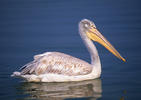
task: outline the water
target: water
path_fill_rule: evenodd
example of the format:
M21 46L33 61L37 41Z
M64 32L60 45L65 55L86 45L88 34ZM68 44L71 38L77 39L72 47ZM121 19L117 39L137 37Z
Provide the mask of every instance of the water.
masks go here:
M140 76L141 70L141 52L140 54L141 48L140 38L141 28L141 14L140 10L141 8L139 0L101 0L103 1L97 0L58 0L23 0L1 0L0 3L0 84L0 100L97 100L141 100L140 92L141 94L141 80ZM10 77L11 73L30 61L33 60L33 56L47 51L56 51L63 52L82 59L86 61L90 62L89 54L83 44L78 33L78 22L84 18L90 19L95 22L96 25L99 30L117 49L128 61L125 63L116 58L103 47L99 44L95 43L98 49L101 60L102 66L102 75L100 79L93 80L80 82L62 83L24 83L19 79L15 79Z

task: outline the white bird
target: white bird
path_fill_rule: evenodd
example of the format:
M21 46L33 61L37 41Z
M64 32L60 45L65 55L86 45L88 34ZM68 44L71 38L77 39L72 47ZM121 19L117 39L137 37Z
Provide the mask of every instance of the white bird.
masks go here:
M92 40L97 42L104 46L106 48L117 57L125 62L125 60L107 40L102 35L97 29L94 23L91 21L87 19L84 19L80 21L79 26L79 32L82 39L90 54L91 58L91 64L88 63L82 60L63 53L57 52L48 52L34 56L34 60L20 68L21 72L13 72L13 74L11 76L22 78L27 81L30 82L61 82L76 81L80 81L98 78L101 76L101 65L98 53L96 48L92 41Z

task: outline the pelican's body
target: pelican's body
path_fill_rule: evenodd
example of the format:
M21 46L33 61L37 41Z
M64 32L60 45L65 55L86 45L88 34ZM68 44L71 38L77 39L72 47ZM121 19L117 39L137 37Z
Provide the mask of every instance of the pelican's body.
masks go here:
M93 79L100 77L101 73L101 65L97 50L95 46L92 41L93 40L98 42L104 46L111 52L116 56L124 61L126 60L120 56L120 55L114 48L100 33L96 28L96 27L93 22L90 21L86 19L83 19L79 24L79 32L81 37L89 52L91 56L91 64L88 63L82 60L63 53L55 52L48 52L34 56L34 60L21 68L21 72L15 72L11 75L13 76L22 78L29 82L62 82L75 81L79 81Z

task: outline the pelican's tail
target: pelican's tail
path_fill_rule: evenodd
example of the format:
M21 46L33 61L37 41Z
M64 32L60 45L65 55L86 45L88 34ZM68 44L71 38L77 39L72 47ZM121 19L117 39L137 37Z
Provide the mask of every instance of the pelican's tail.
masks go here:
M22 75L22 73L20 72L12 72L14 73L10 76L13 77L20 78L24 79L25 82L41 82L41 78L39 76L35 75L31 74L33 75Z
M21 77L21 73L19 72L12 72L14 73L10 76L13 77Z

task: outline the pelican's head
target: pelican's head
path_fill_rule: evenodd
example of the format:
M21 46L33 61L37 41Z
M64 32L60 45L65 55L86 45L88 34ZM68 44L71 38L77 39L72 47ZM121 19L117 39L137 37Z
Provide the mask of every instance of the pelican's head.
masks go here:
M94 23L91 21L87 19L82 19L84 20L81 20L79 24L79 28L80 32L85 33L83 35L87 36L89 39L95 41L99 43L105 47L107 49L113 54L117 57L125 62L126 61L118 52L110 43L97 29Z

